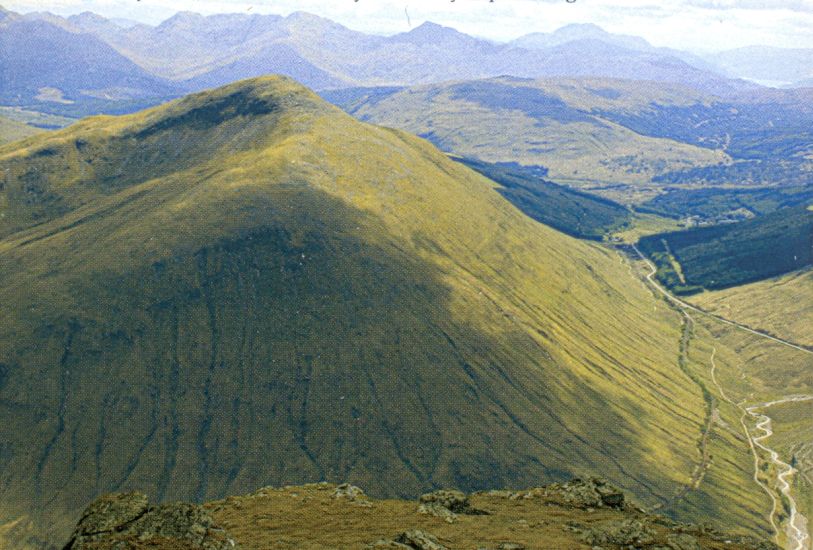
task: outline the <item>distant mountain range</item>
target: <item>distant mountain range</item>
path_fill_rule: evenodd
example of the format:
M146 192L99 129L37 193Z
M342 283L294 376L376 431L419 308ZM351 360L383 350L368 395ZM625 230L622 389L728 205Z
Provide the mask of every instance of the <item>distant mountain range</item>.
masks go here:
M70 104L79 100L126 100L138 98L176 95L179 91L178 87L167 81L151 74L128 59L98 37L91 34L73 32L43 19L21 18L6 12L0 22L0 98L6 104L27 104L33 102L44 102Z
M709 72L716 72L720 69L713 64L697 55L676 49L655 47L643 38L629 35L611 34L595 24L572 24L561 28L552 33L533 33L525 35L510 43L515 46L529 49L542 50L582 41L598 41L629 51L650 53L654 56L677 58L697 69Z
M156 26L113 20L88 12L66 18L43 12L22 15L4 10L0 13L3 42L0 51L0 68L4 84L0 100L19 105L46 104L52 108L72 102L97 100L92 108L101 111L110 106L98 105L98 100L115 101L174 96L268 73L281 73L320 90L360 86L412 85L510 75L525 78L558 77L599 77L679 83L709 94L727 96L758 88L756 84L735 78L742 76L755 80L787 80L790 72L805 78L813 74L799 69L811 60L804 49L783 65L775 63L761 72L755 70L747 53L730 52L703 58L686 52L655 47L642 38L609 33L594 25L570 25L550 34L534 33L505 44L493 43L429 22L407 32L389 36L366 35L312 14L298 12L285 17L274 15L223 14L206 16L183 11ZM76 67L67 74L58 70L66 66Z

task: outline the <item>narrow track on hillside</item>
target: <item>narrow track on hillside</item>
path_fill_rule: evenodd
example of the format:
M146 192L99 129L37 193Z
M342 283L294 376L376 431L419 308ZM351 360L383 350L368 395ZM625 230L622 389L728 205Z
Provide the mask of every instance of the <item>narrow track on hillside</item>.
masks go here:
M684 315L680 341L680 356L677 361L682 371L696 384L700 387L707 405L706 417L698 446L700 453L700 461L695 465L688 483L684 485L670 498L647 509L650 513L669 508L681 501L689 491L697 489L705 476L711 463L711 455L708 449L708 443L714 417L714 401L708 398L708 393L703 383L692 376L688 368L689 352L689 345L691 341L694 322L691 317L684 312L680 312Z
M712 381L722 399L742 411L740 422L754 457L754 480L771 499L772 508L768 518L775 533L775 538L778 544L781 538L781 530L776 518L780 503L770 486L759 478L760 464L761 459L757 447L770 455L770 461L778 468L777 481L779 492L787 499L789 511L786 530L787 540L787 550L809 550L810 535L807 526L807 519L798 511L788 478L796 472L795 468L780 459L779 454L762 443L773 435L770 417L756 411L783 403L813 400L813 395L790 396L774 401L748 406L733 402L717 379L715 357L717 351L715 346L710 357L710 372ZM657 289L667 300L678 308L687 320L692 321L689 311L703 314L730 325L804 352L813 354L813 350L808 349L739 324L704 311L677 298L654 280L658 268L634 245L630 246L651 270L645 278L653 288ZM764 432L761 436L752 436L745 420L748 415L757 420L756 428ZM705 445L708 436L708 429L704 432L703 449L704 460L707 456ZM688 485L682 493L686 493L690 487Z
M682 308L713 318L721 322L758 336L771 340L775 342L809 354L813 355L813 349L808 348L758 330L749 327L731 320L709 312L679 299L665 288L655 281L655 276L657 272L657 268L639 249L634 243L629 245L635 252L647 265L651 271L646 277L649 283L668 299L668 300Z
M678 364L682 372L700 388L706 405L706 415L698 444L698 448L700 455L700 461L696 464L692 471L689 482L681 486L679 490L670 498L647 509L650 513L669 508L675 505L687 495L690 490L697 490L710 466L711 457L708 448L708 441L712 430L715 407L715 403L713 398L703 382L694 375L689 368L689 350L694 328L694 319L683 309L673 304L674 310L680 313L682 317L681 336L679 350Z

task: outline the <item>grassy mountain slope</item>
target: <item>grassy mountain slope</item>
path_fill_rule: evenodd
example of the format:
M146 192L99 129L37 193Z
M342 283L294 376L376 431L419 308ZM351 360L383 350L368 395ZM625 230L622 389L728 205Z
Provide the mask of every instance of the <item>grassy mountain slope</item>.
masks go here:
M612 199L639 204L652 199L668 188L676 188L688 195L708 186L731 189L731 197L724 195L715 200L727 204L743 203L757 211L776 198L758 195L763 188L808 188L813 180L810 128L813 118L810 90L759 90L723 98L697 92L682 86L661 83L590 78L530 80L501 78L404 89L383 88L325 93L325 97L362 119L417 132L449 152L490 162L514 162L548 167L553 181L582 186ZM679 207L680 203L653 205L656 209ZM678 209L680 216L695 215Z
M813 270L808 269L779 277L723 290L702 293L691 297L690 301L706 310L793 342L803 345L813 347L813 336L810 329L813 324L813 312L810 307L813 302Z
M41 130L23 123L19 122L0 116L0 144L24 138L40 132Z
M533 167L525 167L515 163L494 164L468 159L455 159L501 185L500 193L531 218L575 237L599 240L613 232L625 229L631 221L632 214L627 208L617 203L565 187L545 180L546 170Z
M373 93L368 101L355 98L342 106L360 119L407 130L427 138L443 150L489 162L515 162L546 167L554 181L600 188L612 187L633 188L625 193L627 199L636 197L636 186L643 187L659 174L690 167L716 165L728 161L724 153L668 139L643 136L605 118L592 114L592 110L611 103L617 108L637 108L643 101L688 102L694 95L685 88L682 95L676 90L623 82L592 80L579 81L565 80L536 81L503 78L497 79L418 87L392 92L386 97Z
M0 404L0 521L16 544L30 532L51 539L65 537L77 510L102 491L140 488L158 499L209 499L266 485L319 479L355 481L377 495L409 495L440 485L474 488L536 485L582 472L600 472L650 505L667 500L691 477L706 409L702 391L679 366L679 318L634 279L615 253L535 223L502 198L491 181L450 160L426 142L396 131L361 124L287 79L268 78L236 84L130 116L92 118L24 143L0 148L6 179L0 197ZM741 529L764 529L764 520L749 500L712 488L702 509Z
M731 508L747 504L752 510L761 510L766 518L773 508L751 492L757 485L753 478L755 471L764 487L760 489L763 495L768 488L778 501L783 501L775 477L776 471L767 452L761 452L757 463L748 448L748 436L761 433L754 419L746 412L745 407L797 395L813 395L813 372L810 353L769 339L739 327L693 311L688 311L684 318L688 331L686 367L707 396L708 422L702 444L704 460L696 470L700 480L696 489L687 493L672 509L684 512L690 509L701 509L711 516L716 512L706 505L713 500L712 494L722 492L733 495ZM800 423L784 423L784 441L769 439L767 445L777 450L784 461L790 462L796 449L808 449L807 429L793 431ZM784 523L788 516L781 505L775 509L775 519L778 526L776 539L780 546L786 545ZM797 502L808 502L810 498L810 483L794 483L793 496ZM649 265L639 261L634 262L642 275L650 271ZM744 472L750 472L745 479L740 475Z
M810 185L813 181L813 165L810 161L813 113L810 107L813 94L811 90L787 90L761 89L727 98L708 97L704 100L680 104L659 104L633 110L601 109L596 113L643 135L666 138L710 148L725 150L734 161L718 166L701 166L669 172L654 177L656 183L675 185L782 186Z
M721 289L769 278L803 268L813 263L813 211L806 206L797 206L739 223L699 228L644 237L639 242L640 248L655 261L658 267L658 277L663 283L677 292L689 293L704 289Z

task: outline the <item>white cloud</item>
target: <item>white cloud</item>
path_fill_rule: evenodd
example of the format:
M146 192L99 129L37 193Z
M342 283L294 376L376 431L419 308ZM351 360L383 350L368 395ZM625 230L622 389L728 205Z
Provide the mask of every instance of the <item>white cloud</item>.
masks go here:
M286 15L294 11L306 11L332 19L353 29L371 33L388 34L404 31L427 20L454 27L464 32L496 40L507 40L531 32L549 32L569 23L595 23L612 32L643 36L656 45L695 50L717 50L755 44L765 44L788 47L813 47L813 0L576 0L572 3L564 0L378 0L44 0L5 0L5 6L16 11L50 11L64 15L86 11L93 11L109 17L122 17L156 23L183 9L206 14L230 12L273 13Z

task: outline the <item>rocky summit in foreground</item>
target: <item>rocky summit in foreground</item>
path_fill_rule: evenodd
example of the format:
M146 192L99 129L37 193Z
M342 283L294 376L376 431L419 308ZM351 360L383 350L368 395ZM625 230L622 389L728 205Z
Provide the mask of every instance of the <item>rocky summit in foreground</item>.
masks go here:
M625 498L624 493L601 479L589 478L522 491L491 491L468 494L450 489L424 494L416 502L404 500L372 500L359 487L324 483L264 489L243 497L231 497L200 506L183 503L150 506L146 496L137 492L103 496L87 508L64 550L132 550L329 549L476 550L592 549L698 550L702 549L775 550L776 545L749 537L727 535L704 525L681 524L661 516L648 514Z

